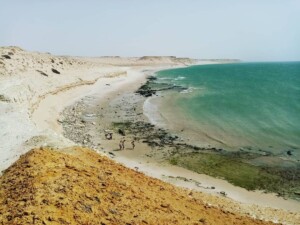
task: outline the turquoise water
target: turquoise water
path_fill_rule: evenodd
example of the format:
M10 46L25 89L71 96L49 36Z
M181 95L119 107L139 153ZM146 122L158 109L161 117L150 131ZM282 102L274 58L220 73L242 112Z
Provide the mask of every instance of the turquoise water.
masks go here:
M279 152L290 150L295 153L299 154L300 150L300 62L284 62L280 63L245 63L205 65L161 71L157 73L158 82L165 82L170 83L188 88L187 90L172 94L174 100L169 107L174 107L174 114L182 112L185 116L178 114L176 118L187 119L202 133L206 134L213 140L217 140L225 146L235 148L241 148L246 147L251 148L266 149Z

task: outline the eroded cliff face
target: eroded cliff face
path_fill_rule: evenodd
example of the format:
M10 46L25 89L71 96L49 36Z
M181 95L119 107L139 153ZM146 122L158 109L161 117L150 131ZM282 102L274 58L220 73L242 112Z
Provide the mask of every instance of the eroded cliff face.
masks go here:
M148 177L141 173L127 168L115 162L88 149L75 147L61 150L47 149L35 149L22 156L19 160L6 170L0 179L0 224L7 224L215 224L272 224L237 215L205 204L201 200L194 197L187 191L155 179Z

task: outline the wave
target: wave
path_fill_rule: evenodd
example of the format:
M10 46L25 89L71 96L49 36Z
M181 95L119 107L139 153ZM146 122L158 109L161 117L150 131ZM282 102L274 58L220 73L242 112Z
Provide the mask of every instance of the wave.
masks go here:
M192 93L195 89L196 88L190 87L180 92L181 94L185 94Z
M159 80L164 80L177 81L186 79L187 78L183 76L179 76L174 78L168 77L161 77L157 79Z
M198 88L194 87L188 87L187 89L180 91L181 94L185 94L192 93L195 91L199 90L203 90L206 88L202 87L196 87Z
M162 116L159 112L158 107L158 105L157 105L152 102L155 97L150 97L152 98L147 98L144 103L143 108L143 112L146 117L147 117L150 122L151 123L159 127L161 127L165 126L165 121Z
M187 79L185 78L187 77L180 76L173 79L176 81L181 80Z
M165 77L162 77L158 78L158 80L173 80L173 78Z

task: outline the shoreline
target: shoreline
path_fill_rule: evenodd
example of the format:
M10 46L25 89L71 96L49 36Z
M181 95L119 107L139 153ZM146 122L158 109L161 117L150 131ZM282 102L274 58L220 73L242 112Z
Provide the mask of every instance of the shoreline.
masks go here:
M182 95L177 92L183 92L178 88L174 88L170 90L167 88L160 90L162 80L152 78L147 82L147 86L142 88L148 92L157 90L157 94L146 98L143 109L145 114L151 123L162 129L166 130L190 146L185 151L181 148L177 150L178 144L174 144L175 149L174 154L170 156L169 162L199 173L203 173L215 177L222 177L237 186L243 187L249 190L265 190L269 193L275 193L282 197L295 199L299 201L299 182L297 182L299 175L299 161L293 153L293 155L287 151L283 151L279 154L270 150L259 147L257 148L251 145L235 148L214 138L209 136L210 130L205 128L197 129L193 123L193 119L180 113L181 109L176 107L173 102L177 95ZM225 171L235 171L237 168L244 176L238 177L234 172L230 173ZM210 151L217 154L205 154L206 150ZM236 168L237 164L241 167ZM213 166L207 165L208 163Z
M210 177L206 175L198 174L180 167L175 167L171 165L156 163L157 158L154 160L147 156L152 153L151 148L145 143L136 143L136 148L143 149L140 151L135 150L133 151L128 148L124 151L117 151L120 135L114 133L113 140L105 140L104 134L104 130L109 129L111 121L115 119L115 118L106 119L103 115L108 115L119 114L114 112L117 108L125 113L129 109L123 110L120 109L120 105L116 104L114 109L109 112L104 110L108 107L107 106L115 103L113 99L117 99L116 102L127 105L132 104L124 101L123 97L129 94L128 99L133 99L131 94L140 84L139 82L135 87L131 86L120 90L115 90L114 94L111 93L109 99L105 98L99 99L91 96L88 100L89 104L93 105L99 108L104 108L97 113L94 111L95 107L87 109L84 107L79 110L85 111L81 114L102 114L101 119L94 117L84 118L87 120L84 123L87 128L89 136L88 136L85 144L83 139L81 145L87 145L88 147L91 142L91 147L95 148L97 152L102 153L105 149L105 154L113 158L117 161L133 169L136 169L150 176L158 178L181 187L192 189L203 192L210 193L217 195L216 199L223 194L219 193L225 190L228 197L243 204L250 204L261 205L257 207L274 207L295 212L299 212L300 208L299 202L292 200L285 200L272 194L266 194L259 191L253 192L231 185L227 181ZM140 114L144 107L140 106L140 109L136 109L136 113L140 115L140 119L146 122L147 120L143 114ZM98 132L96 133L90 132L90 130L98 126L99 123L101 126L93 132ZM206 188L214 185L217 186L213 191ZM122 117L120 115L116 115L116 118ZM202 183L200 184L205 187L199 187L199 183ZM80 104L84 104L84 100L82 100ZM151 74L146 74L146 76ZM64 119L66 119L64 114Z
M78 144L62 135L62 126L65 118L60 117L61 112L78 106L79 113L82 108L80 104L86 104L90 107L98 107L113 104L108 110L114 110L123 105L127 107L120 116L118 110L109 112L111 114L105 114L105 110L95 115L89 112L73 116L79 119L72 124L66 124L80 132L82 128L95 127L95 137L85 131L83 138L94 138L93 148L100 154L105 154L128 167L135 169L178 186L190 189L195 189L196 191L191 190L191 195L201 195L203 200L210 204L251 217L282 221L286 224L294 224L300 217L298 208L299 204L294 205L289 201L270 195L271 199L278 199L271 206L279 206L280 210L253 205L239 203L229 198L230 190L239 195L234 186L229 184L228 197L221 197L219 192L217 196L204 193L204 189L212 184L207 183L211 179L217 182L226 182L222 180L206 176L200 181L200 175L172 165L162 164L163 160L156 162L160 157L164 157L164 152L151 149L147 143L137 142L137 147L132 152L126 141L127 151L117 151L120 135L114 135L113 141L105 140L104 130L112 125L106 115L113 116L109 119L120 118L131 118L130 110L134 110L138 113L141 120L147 123L147 119L143 114L142 105L134 109L125 100L132 102L140 103L145 100L140 96L132 93L144 83L146 77L150 71L177 67L188 66L178 60L171 63L169 59L156 64L147 58L133 59L96 59L81 62L77 59L69 57L59 57L38 53L29 53L19 49L13 50L15 54L9 62L12 66L15 62L15 67L4 67L3 74L8 75L0 78L4 85L0 89L8 98L8 102L0 102L5 107L1 115L5 122L3 132L7 132L2 137L5 144L1 149L4 149L1 161L6 161L1 165L4 170L10 165L21 155L33 148L41 146L52 148L60 148L73 146ZM255 203L263 203L261 196L270 196L262 194L249 200ZM50 71L53 66L62 74L55 74ZM195 179L185 177L187 172L195 175ZM30 69L24 70L27 59L30 64ZM96 82L90 85L84 85L83 82L91 82L98 78ZM83 139L81 145L90 144L89 140ZM79 81L83 81L81 86L72 85ZM107 124L103 123L101 127L97 127L99 123L107 120ZM182 176L176 176L182 173L175 169L180 169L184 171ZM215 188L217 192L224 189ZM9 50L3 49L4 54ZM287 207L284 203L292 204ZM151 153L156 158L151 158Z
M270 134L270 139L263 136L260 140L254 135L249 135L247 129L249 123L245 122L245 126L238 124L240 129L234 127L234 121L230 119L231 125L226 123L226 118L222 117L222 113L226 115L226 109L223 109L224 113L220 112L221 116L217 116L214 110L212 113L216 118L210 117L210 112L204 109L205 114L202 115L200 108L195 111L196 106L189 105L185 102L199 104L195 102L190 102L203 97L205 105L206 96L210 96L210 92L217 92L217 86L206 85L202 79L201 85L197 83L193 87L192 78L185 77L193 71L198 71L191 69L181 69L172 71L174 70L160 72L157 77L149 82L148 87L151 89L158 89L163 85L173 84L186 89L181 91L176 89L158 91L156 96L147 98L144 105L145 113L151 122L159 127L172 131L172 133L184 138L194 145L206 148L210 146L224 149L227 151L245 151L259 153L279 157L285 160L299 164L300 160L300 156L297 151L297 143L291 141L285 136L277 141L270 142L274 139ZM216 65L214 68L223 69L222 65ZM199 73L206 68L199 67ZM252 133L254 134L258 131L251 129ZM155 107L158 110L150 110ZM242 133L245 129L247 133ZM238 69L240 65L236 64ZM226 74L226 65L224 68ZM222 85L218 83L219 88ZM198 118L196 113L198 110ZM200 118L208 118L207 120ZM214 108L218 108L216 105ZM223 125L222 121L225 121Z

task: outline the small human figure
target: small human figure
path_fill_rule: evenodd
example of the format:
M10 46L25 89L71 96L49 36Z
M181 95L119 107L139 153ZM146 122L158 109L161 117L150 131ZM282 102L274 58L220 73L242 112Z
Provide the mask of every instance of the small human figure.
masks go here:
M124 151L125 147L125 141L127 140L123 139L122 142L122 148Z
M134 150L135 146L135 141L134 138L131 142L132 146L132 150Z
M112 133L106 133L105 136L107 140L112 140Z
M124 149L123 148L123 145L122 140L120 140L119 145L120 150Z

